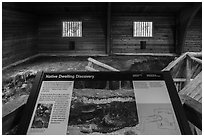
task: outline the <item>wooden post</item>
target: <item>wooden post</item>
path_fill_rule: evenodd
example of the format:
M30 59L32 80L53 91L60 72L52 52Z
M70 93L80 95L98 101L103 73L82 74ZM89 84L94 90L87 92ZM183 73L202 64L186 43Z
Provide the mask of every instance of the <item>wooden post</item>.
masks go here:
M186 95L179 95L181 100L182 101L184 110L187 117L189 121L195 125L197 127L202 130L202 105L201 103Z
M112 3L108 2L107 7L107 29L106 44L106 54L111 54L112 53L111 49L112 51L111 44L111 4Z
M186 81L185 85L187 85L190 81L192 75L191 72L192 74L191 69L191 61L189 56L187 54L186 59Z

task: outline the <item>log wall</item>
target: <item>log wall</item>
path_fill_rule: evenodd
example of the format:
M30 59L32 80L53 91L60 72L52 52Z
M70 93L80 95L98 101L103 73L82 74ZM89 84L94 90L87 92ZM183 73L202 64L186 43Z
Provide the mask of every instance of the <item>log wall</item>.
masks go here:
M41 16L39 20L38 42L38 48L40 53L65 53L69 54L69 53L90 54L103 54L105 53L106 41L106 19L104 15L104 13L97 13L99 14L95 15L92 13L78 13L80 14L70 15L63 15ZM70 21L68 20L75 21L82 21L82 37L71 38L67 37L62 37L62 21ZM75 47L75 50L74 48L70 46L74 43Z
M56 10L53 5L45 5L38 9L36 6L32 12L27 12L29 8L25 6L24 7L27 11L20 10L14 6L10 8L3 5L2 14L2 26L3 30L2 35L2 59L3 67L15 62L39 53L64 53L68 55L71 53L83 55L100 54L105 54L107 49L107 33L110 34L110 53L175 53L175 42L176 18L174 14L162 15L161 13L157 14L142 14L128 11L128 9L123 8L123 12L117 12L121 9L120 5L117 10L114 9L114 5L112 5L112 9L109 16L110 22L110 32L107 32L107 3L93 4L73 5L66 5L66 8L59 4ZM202 16L196 16L187 31L184 50L187 51L201 51L202 47ZM153 21L153 37L149 38L143 38L133 37L133 21ZM82 21L82 37L74 38L62 37L62 21L76 21ZM141 49L141 41L146 41L146 49ZM73 50L73 43L75 47ZM48 9L43 9L44 7Z
M37 22L36 18L37 17L32 14L27 13L7 8L8 7L3 7L2 12L2 65L3 67L13 63L31 56L37 53L37 25L36 21Z
M202 18L196 17L195 17L192 22L190 26L187 30L185 41L184 53L185 52L191 51L196 52L200 52L202 49Z
M132 16L124 15L113 15L112 18L112 47L113 53L142 53L140 52L149 53L173 53L174 51L174 38L175 22L175 18L172 16L138 16L130 15ZM135 21L152 21L153 23L153 37L149 38L143 38L133 37L133 22ZM146 41L146 49L140 49L140 41Z

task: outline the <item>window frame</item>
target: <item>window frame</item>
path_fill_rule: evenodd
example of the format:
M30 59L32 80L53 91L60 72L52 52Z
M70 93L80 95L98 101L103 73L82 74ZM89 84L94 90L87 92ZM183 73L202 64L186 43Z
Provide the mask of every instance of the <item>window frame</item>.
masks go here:
M82 38L83 36L83 21L81 20L62 20L61 22L62 26L61 35L62 33L61 37L62 35L62 38ZM64 22L80 22L81 24L81 36L65 36L63 35L64 33L63 34L64 30L63 26Z
M133 21L132 22L132 28L133 26L132 31L132 37L135 38L153 38L154 36L154 22L151 20L135 20ZM136 29L134 24L136 23L134 22L152 22L152 31L151 29L152 33L152 36L134 36L135 31Z

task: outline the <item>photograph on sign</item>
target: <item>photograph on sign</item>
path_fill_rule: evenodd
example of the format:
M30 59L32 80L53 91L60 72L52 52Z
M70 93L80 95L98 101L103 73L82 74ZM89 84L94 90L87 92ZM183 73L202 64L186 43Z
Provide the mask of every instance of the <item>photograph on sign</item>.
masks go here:
M43 135L62 134L66 134L67 129L67 125L69 116L69 112L72 94L73 86L73 81L43 81L41 86L37 100L35 105L34 112L31 117L31 121L28 128L27 134L34 135L39 135L37 134Z
M54 104L45 104L39 103L37 106L37 108L35 112L34 120L33 120L31 128L48 128L49 120L50 122L50 117L53 105Z
M132 81L75 81L73 91L68 126L68 134L78 134L76 135L83 134L136 134L133 128L139 124L138 117L136 106L135 98L132 83Z

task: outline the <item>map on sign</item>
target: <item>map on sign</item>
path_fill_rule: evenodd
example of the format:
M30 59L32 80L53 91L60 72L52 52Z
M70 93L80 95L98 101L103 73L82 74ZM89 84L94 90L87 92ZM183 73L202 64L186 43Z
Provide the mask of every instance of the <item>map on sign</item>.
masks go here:
M165 81L133 81L135 97L136 99L138 113L139 117L139 121L141 122L140 127L140 133L143 134L181 134L179 126L173 108L168 91L166 86Z

